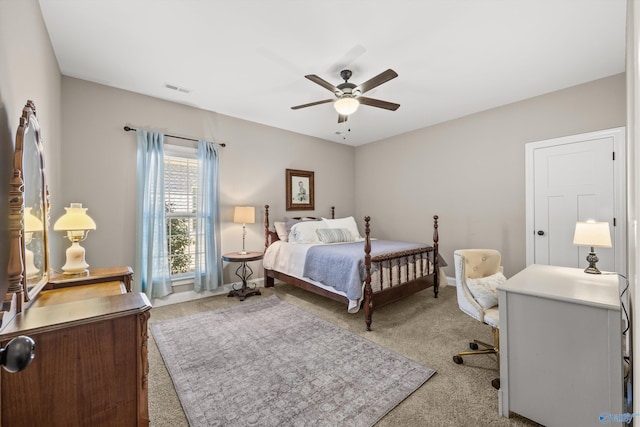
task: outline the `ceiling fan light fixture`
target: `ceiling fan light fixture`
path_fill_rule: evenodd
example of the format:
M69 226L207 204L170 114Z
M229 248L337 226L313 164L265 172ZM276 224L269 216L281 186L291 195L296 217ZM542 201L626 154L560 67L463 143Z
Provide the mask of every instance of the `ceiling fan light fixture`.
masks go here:
M358 100L351 96L343 96L334 102L334 107L337 112L342 115L349 115L354 113L358 108L360 104Z

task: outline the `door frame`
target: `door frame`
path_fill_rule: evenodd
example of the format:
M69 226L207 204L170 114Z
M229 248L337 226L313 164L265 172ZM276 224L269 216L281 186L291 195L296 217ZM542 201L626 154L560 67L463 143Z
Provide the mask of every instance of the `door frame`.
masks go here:
M615 155L614 168L614 215L616 219L616 226L611 228L614 234L615 267L617 273L627 275L627 261L626 257L627 237L626 231L627 223L626 198L626 163L625 126L603 130L526 143L525 148L525 183L526 225L525 235L526 247L526 266L532 265L534 261L535 247L534 200L534 154L536 149L546 148L585 141L585 140L605 138L609 137L613 138L613 144Z

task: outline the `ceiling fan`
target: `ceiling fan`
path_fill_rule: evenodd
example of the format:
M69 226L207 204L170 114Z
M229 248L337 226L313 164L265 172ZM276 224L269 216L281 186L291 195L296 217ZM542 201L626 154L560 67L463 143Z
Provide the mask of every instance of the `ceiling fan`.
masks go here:
M334 102L334 106L339 115L338 118L338 124L347 121L348 116L356 111L359 105L362 104L394 111L398 109L400 105L398 104L362 96L366 92L398 76L396 72L391 69L389 69L359 85L348 82L352 75L351 70L341 70L340 75L345 82L335 86L314 74L304 76L309 80L333 92L338 100L328 99L290 107L295 110L326 103Z

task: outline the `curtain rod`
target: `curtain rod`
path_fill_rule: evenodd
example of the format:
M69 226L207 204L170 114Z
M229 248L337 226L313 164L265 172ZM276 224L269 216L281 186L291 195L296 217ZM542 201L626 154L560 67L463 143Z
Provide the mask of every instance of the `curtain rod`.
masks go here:
M164 136L180 139L184 140L195 141L197 142L199 140L193 138L178 136L168 134L164 134ZM124 130L128 132L129 131L137 131L137 129L136 128L132 128L128 126L124 126ZM213 142L216 144L222 147L226 147L226 143L219 143Z

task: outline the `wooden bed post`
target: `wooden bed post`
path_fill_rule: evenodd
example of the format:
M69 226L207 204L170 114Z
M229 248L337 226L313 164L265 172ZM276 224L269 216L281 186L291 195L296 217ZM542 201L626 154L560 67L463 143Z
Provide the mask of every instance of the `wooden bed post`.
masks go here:
M265 217L264 221L265 231L265 252L269 245L269 206L268 204L264 206L265 210ZM264 269L264 275L263 273L264 283L264 287L274 287L275 283L275 278L267 276L267 271L268 270Z
M335 219L335 206L332 206L331 209L331 218L334 219Z
M434 247L434 297L436 298L438 297L440 276L439 271L439 247L438 243L439 239L438 230L438 215L433 215L434 225L433 239Z
M370 216L365 216L365 266L365 270L364 301L364 312L367 332L371 330L373 303L373 298L371 284L371 257L370 224Z

